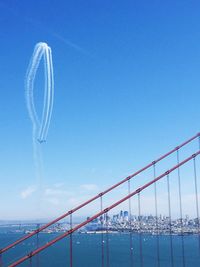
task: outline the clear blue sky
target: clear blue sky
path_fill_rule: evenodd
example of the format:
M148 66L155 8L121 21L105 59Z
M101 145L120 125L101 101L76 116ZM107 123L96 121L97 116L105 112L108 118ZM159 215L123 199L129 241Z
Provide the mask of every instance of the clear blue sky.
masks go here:
M181 0L172 1L144 0L128 1L66 0L54 1L23 0L4 1L0 0L0 115L0 177L1 181L0 192L1 203L7 203L0 206L0 218L32 218L37 215L37 192L29 193L35 190L36 184L32 155L31 126L25 103L24 90L24 80L27 67L35 44L41 41L47 42L52 49L55 79L55 98L53 114L47 141L42 147L44 164L44 190L42 198L47 198L43 203L45 208L50 202L46 216L53 215L71 207L82 199L88 197L112 184L150 161L200 130L200 2ZM62 202L60 210L57 205ZM82 196L77 200L77 195Z

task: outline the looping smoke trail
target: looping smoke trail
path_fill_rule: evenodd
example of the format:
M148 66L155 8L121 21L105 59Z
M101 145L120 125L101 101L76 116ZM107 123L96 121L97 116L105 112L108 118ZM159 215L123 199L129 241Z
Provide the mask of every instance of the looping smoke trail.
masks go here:
M49 127L52 111L53 106L54 90L53 68L52 59L51 48L45 43L38 43L35 47L26 75L26 98L27 106L30 118L32 122L34 131L34 138L37 134L37 139L40 143L46 141L46 139ZM35 106L33 92L34 94L34 82L36 75L42 56L44 57L45 82L44 100L42 117L41 121L39 121Z
M40 143L45 142L47 137L49 127L52 113L54 94L54 89L53 68L51 48L45 43L41 42L36 44L26 75L25 80L26 100L28 112L32 123L32 129L33 149L34 159L36 170L36 176L40 180L42 164L41 161L41 153L37 141ZM44 95L43 108L41 120L39 118L35 107L34 96L34 83L38 68L42 57L44 58L44 66L45 80Z

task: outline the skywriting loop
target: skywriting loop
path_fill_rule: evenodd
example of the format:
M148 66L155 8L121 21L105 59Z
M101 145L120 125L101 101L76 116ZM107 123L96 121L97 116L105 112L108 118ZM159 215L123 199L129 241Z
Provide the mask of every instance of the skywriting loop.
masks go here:
M36 44L27 72L25 81L26 95L26 100L29 116L32 122L33 128L33 139L37 140L41 143L46 141L52 113L54 96L54 84L53 71L52 54L51 49L45 42L41 42ZM44 59L44 74L45 78L44 95L43 107L41 119L40 120L36 109L34 99L34 85L35 79L39 65L43 57Z

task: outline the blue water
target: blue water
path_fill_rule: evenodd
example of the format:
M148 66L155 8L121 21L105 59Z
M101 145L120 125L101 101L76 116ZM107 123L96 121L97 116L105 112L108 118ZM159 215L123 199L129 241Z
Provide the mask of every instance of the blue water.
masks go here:
M74 258L73 267L101 267L101 234L73 234L73 254ZM130 260L130 234L109 234L109 257L110 267L131 267ZM38 259L41 267L60 267L69 266L69 238L66 238L45 251L41 252ZM199 236L194 235L189 236L184 236L185 266L190 267L200 266ZM157 250L156 243L157 237L149 235L142 235L142 244L143 266L155 267L158 266L157 261ZM36 247L36 239L35 237L28 241L27 241L6 253L3 257L4 266L8 266L12 262L27 253L31 250ZM160 252L160 267L171 267L170 236L166 236L159 236ZM173 264L178 267L183 266L182 247L182 236L172 236L173 252ZM133 267L142 267L140 252L140 236L136 234L132 235L133 241ZM15 240L21 236L20 234L12 233L8 234L2 232L0 235L0 247L4 246ZM56 237L56 234L42 234L39 235L40 245L44 244L55 237ZM21 266L36 266L36 256L32 261L32 265L27 261L19 266ZM105 263L105 267L107 258L106 252L107 248L106 243L106 237L104 234Z

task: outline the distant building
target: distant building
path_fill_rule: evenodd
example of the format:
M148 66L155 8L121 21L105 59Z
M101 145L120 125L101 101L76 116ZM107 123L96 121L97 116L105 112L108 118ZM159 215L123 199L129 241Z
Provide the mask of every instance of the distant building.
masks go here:
M120 214L120 219L123 219L123 211L121 209Z
M124 211L123 221L124 219L124 221L128 221L129 220L129 216L128 211Z

